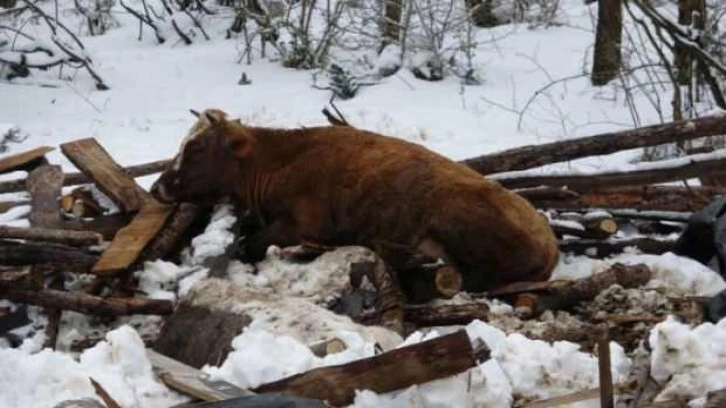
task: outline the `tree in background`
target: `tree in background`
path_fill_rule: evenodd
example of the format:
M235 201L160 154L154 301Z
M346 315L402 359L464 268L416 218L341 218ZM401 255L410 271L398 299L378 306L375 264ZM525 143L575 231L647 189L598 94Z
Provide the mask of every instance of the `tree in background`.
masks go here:
M622 9L621 0L599 0L598 5L598 15L591 81L594 86L601 86L605 85L617 76L621 66L621 46L623 27Z

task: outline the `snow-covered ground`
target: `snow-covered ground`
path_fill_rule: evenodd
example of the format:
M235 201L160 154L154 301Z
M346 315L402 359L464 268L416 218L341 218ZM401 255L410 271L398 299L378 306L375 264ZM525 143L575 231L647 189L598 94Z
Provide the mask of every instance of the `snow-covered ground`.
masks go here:
M79 71L72 82L59 80L55 69L9 83L0 81L0 134L14 126L29 136L21 145L11 144L9 153L42 145L54 146L78 138L95 137L122 166L171 157L194 119L188 109L220 108L250 124L269 126L313 126L327 123L320 111L328 102L330 93L312 88L310 72L284 68L278 63L257 58L251 66L238 63L240 40L223 39L228 23L207 26L212 40L198 39L188 46L171 41L158 46L147 31L144 41L137 41L138 22L126 13L116 13L120 26L99 37L82 37L96 69L111 89L99 92L85 73ZM453 76L438 82L419 81L406 68L375 86L364 87L353 100L335 102L351 124L416 142L457 160L512 147L629 128L636 124L629 102L638 106L637 125L658 124L660 115L648 101L651 95L635 91L630 102L615 85L593 88L585 71L591 61L596 4L585 6L581 0L562 0L562 24L546 28L530 28L523 24L475 30L479 42L475 57L485 79L481 85L464 86ZM87 317L67 311L59 338L59 351L41 350L42 329L33 335L17 350L0 343L0 407L50 407L63 400L96 396L87 378L93 377L124 407L165 407L186 399L153 378L140 335L153 335L158 319L126 318L112 324L100 343L76 356L65 351L73 338L93 330ZM355 249L347 249L322 256L311 266L284 264L273 249L254 276L248 274L249 266L233 262L229 272L235 286L261 297L294 297L278 307L308 313L311 321L322 316L334 322L323 328L346 343L347 351L322 358L312 355L300 333L284 333L284 324L273 325L260 314L256 322L233 340L234 351L217 367L204 367L210 375L244 386L253 386L316 367L374 355L373 343L383 334L367 332L348 321L334 320L321 305L336 297L348 282L344 266ZM381 396L362 389L356 397L355 407L510 407L514 397L537 400L597 386L597 360L591 352L568 342L545 343L477 321L465 327L470 337L483 339L492 350L492 359L466 373ZM726 386L725 322L692 328L670 320L657 325L650 334L655 379L669 382L662 397L685 394L698 407L706 391ZM555 273L556 278L576 279L598 272L614 262L648 264L655 273L649 286L684 295L713 295L726 287L720 276L696 262L669 254L654 256L624 254L604 261L575 256L562 259ZM225 230L234 222L228 210L220 209L205 233L195 239L192 252L180 266L162 261L148 263L138 273L141 289L152 297L167 299L186 296L206 275L203 258L219 254L232 238ZM548 171L581 171L630 168L637 150L549 166ZM611 343L613 381L624 381L632 363L619 344ZM30 207L21 205L0 216L1 224L24 225ZM428 339L441 332L415 332L394 348ZM71 163L57 150L48 154L49 160L72 172ZM44 26L29 23L26 32L41 35ZM236 85L243 71L253 82L249 85ZM555 79L574 77L539 92ZM25 172L16 172L0 179L24 178ZM156 177L152 176L138 179L147 188ZM594 399L571 407L599 406ZM40 328L44 317L30 313ZM261 309L252 301L246 313ZM290 320L304 317L288 314Z

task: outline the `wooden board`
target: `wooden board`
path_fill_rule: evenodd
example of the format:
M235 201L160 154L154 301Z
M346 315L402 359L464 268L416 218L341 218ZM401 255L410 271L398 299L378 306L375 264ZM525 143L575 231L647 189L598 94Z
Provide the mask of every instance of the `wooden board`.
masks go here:
M27 169L27 166L44 157L49 152L55 150L53 147L43 146L31 150L5 157L0 160L0 174L7 173L13 171Z
M161 204L150 198L129 224L118 231L110 245L103 253L91 272L103 276L110 276L125 270L137 260L146 246L164 226L167 219L172 212L174 207Z
M254 395L253 392L239 388L232 384L223 380L215 381L207 379L208 376L203 372L157 352L151 349L146 349L147 355L152 365L153 370L166 386L175 390L205 401L218 401L245 396Z
M32 208L29 218L30 225L34 227L55 228L60 226L61 222L61 217L58 200L60 196L64 177L61 167L57 165L43 165L30 172L26 181L26 187L31 196L31 202Z
M122 211L131 212L140 210L144 203L151 199L151 195L138 186L131 175L122 168L94 138L85 138L62 144L61 149L64 155L78 168L92 179L102 192L108 196Z

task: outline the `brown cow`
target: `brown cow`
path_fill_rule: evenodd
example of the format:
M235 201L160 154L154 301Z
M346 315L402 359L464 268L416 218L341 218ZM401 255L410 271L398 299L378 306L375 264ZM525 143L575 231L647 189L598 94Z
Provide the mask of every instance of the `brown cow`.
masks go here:
M397 271L405 289L417 262L437 260L459 271L464 291L478 292L510 282L547 280L558 259L557 241L547 221L524 199L471 169L416 144L350 127L333 126L296 129L279 129L245 126L238 120L229 120L221 110L209 109L198 115L199 119L183 142L171 168L165 171L153 186L152 193L161 202L194 202L216 200L226 195L258 217L264 228L247 239L247 261L256 262L263 258L269 244L283 247L301 245L311 248L357 245L371 248ZM416 296L408 291L409 299Z

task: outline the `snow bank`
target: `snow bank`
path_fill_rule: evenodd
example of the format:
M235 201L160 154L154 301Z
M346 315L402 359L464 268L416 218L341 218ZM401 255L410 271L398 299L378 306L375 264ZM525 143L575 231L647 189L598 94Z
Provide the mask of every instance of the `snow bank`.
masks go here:
M651 332L648 340L652 348L651 361L651 372L654 379L659 382L667 382L664 388L656 398L656 402L681 397L691 401L691 407L702 407L705 401L703 397L708 392L726 387L726 319L722 319L718 324L704 323L694 328L679 322L670 315L667 320L656 325Z
M579 350L579 345L567 342L550 343L526 338L520 334L507 335L499 329L478 320L469 324L465 328L471 339L483 339L492 350L492 359L464 373L386 394L377 394L369 390L358 390L353 406L361 408L376 407L441 407L458 406L496 408L509 408L515 396L532 400L550 397L595 387L599 378L597 357ZM318 367L343 363L374 355L374 344L364 340L359 334L341 331L335 334L349 347L346 351L321 358L314 356L305 345L292 337L276 335L266 330L263 323L255 322L233 341L233 350L220 367L206 366L202 369L214 379L222 379L244 387L253 387ZM611 342L613 381L624 381L627 377L631 363L619 345ZM412 334L396 348L432 339L440 335L436 330L425 333L419 331ZM595 400L580 403L573 407L597 407L599 402Z
M88 378L96 380L123 407L169 406L189 400L168 389L154 378L150 363L146 357L144 345L136 331L128 326L123 326L106 334L106 340L83 352L78 361L66 354L47 349L34 354L18 349L0 349L0 401L0 407L52 407L59 402L70 399L91 398L98 399Z
M706 266L692 259L669 253L658 255L624 253L602 260L593 259L583 256L568 257L562 259L556 268L551 279L580 279L607 270L613 263L620 263L628 265L643 263L652 270L652 279L646 286L652 288L658 287L670 289L678 294L698 296L712 296L726 288L726 283L720 275Z

